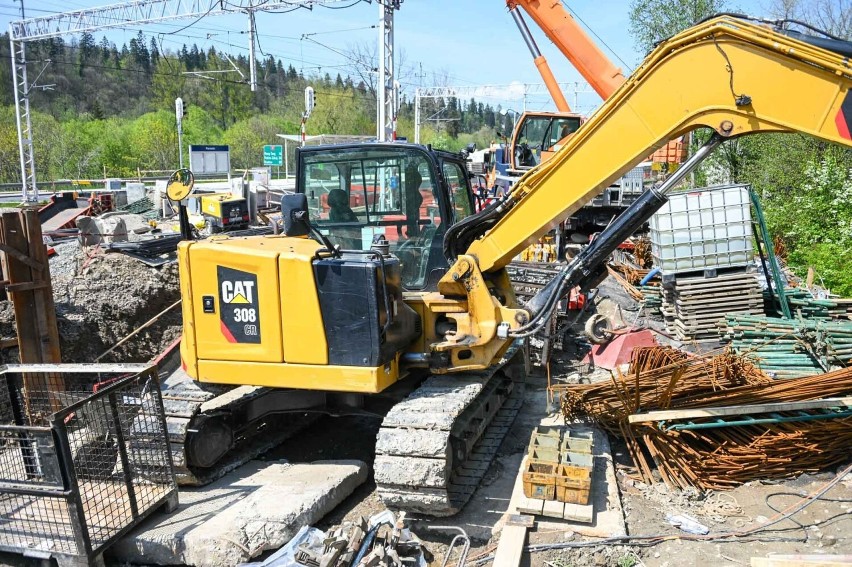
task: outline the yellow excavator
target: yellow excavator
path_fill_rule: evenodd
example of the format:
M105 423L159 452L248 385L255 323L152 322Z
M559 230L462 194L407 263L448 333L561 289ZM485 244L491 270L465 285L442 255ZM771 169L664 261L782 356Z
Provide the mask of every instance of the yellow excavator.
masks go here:
M561 297L574 286L593 287L604 277L606 257L666 202L666 194L723 140L762 132L799 132L852 147L852 44L796 34L742 18L723 16L706 21L661 43L632 75L549 161L527 172L504 197L473 215L465 198L461 167L412 145L370 144L305 152L298 161L298 193L282 198L283 234L187 241L178 246L184 327L181 354L186 373L200 384L268 387L268 395L241 420L269 412L314 408L335 396L339 403L352 403L406 384L414 390L387 412L378 435L373 473L380 495L389 507L440 516L456 513L474 492L521 403L522 372L517 369L514 346L546 323ZM504 267L520 252L666 142L702 126L716 133L660 187L648 190L526 304L518 304ZM228 442L222 418L219 426L189 428L199 445Z

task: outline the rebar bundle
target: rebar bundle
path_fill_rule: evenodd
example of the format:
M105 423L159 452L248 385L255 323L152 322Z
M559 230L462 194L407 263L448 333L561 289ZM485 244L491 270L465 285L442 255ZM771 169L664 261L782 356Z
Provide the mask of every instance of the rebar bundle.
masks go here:
M699 417L629 423L629 416L649 411L724 407L738 414L739 407L770 404L819 400L852 394L852 367L824 374L781 380L769 379L748 357L727 351L714 356L688 357L678 351L664 347L635 349L633 361L626 374L616 376L608 383L563 387L562 408L565 419L589 419L625 440L639 477L647 483L655 482L651 462L665 483L674 487L694 486L703 489L722 489L760 478L774 478L816 471L848 460L852 433L852 411L832 409L809 411L775 411L754 417L747 411L729 418Z
M590 419L610 432L619 434L621 422L626 422L629 415L643 411L675 407L680 398L705 392L710 393L746 384L772 383L771 379L764 374L747 358L726 352L713 356L697 356L689 357L681 351L668 347L634 348L631 363L625 375L620 373L609 382L564 387L562 394L562 410L566 420Z

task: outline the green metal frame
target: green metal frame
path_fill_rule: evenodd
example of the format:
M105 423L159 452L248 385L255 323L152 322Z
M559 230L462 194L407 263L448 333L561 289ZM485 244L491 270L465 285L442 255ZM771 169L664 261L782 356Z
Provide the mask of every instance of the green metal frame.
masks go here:
M784 318L788 319L792 318L789 302L786 296L785 288L770 238L769 232L767 228L760 200L753 188L749 187L749 192L752 203L754 207L760 233L760 238L762 241L768 257L776 294L783 314Z

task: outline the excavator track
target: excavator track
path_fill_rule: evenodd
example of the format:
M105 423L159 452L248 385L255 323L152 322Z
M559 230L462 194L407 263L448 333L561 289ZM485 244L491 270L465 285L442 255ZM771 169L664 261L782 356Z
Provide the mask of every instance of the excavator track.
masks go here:
M514 421L523 401L523 382L513 380L510 373L499 367L495 370L429 377L403 401L395 405L385 417L377 438L374 476L380 496L388 507L433 516L450 516L458 512L471 497L489 468L503 439Z
M210 483L296 434L318 418L316 414L297 412L291 415L276 415L247 423L234 424L243 409L272 393L271 389L243 386L233 387L196 382L178 368L163 380L161 391L169 439L177 482L181 485L198 486ZM203 466L198 465L198 460L205 461Z

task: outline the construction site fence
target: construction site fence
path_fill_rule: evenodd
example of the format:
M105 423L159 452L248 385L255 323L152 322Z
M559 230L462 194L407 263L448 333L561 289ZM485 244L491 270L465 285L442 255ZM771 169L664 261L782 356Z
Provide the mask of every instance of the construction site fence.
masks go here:
M88 565L100 560L105 549L159 507L174 508L177 504L177 491L156 367L145 365L81 365L41 364L0 366L0 550L29 556L55 559L59 565Z

